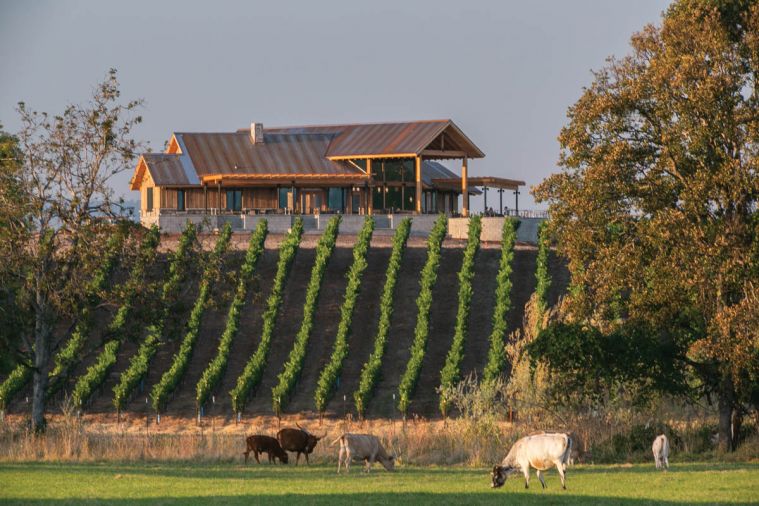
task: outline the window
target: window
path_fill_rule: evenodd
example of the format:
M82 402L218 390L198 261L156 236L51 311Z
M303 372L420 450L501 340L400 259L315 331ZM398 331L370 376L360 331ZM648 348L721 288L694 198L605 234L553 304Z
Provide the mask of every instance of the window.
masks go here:
M343 188L329 188L328 193L328 205L329 209L335 211L344 212L344 192Z
M242 207L241 203L242 199L242 190L226 190L226 210L231 211L241 211Z
M185 190L177 190L177 210L182 211L186 210L185 209Z
M153 211L154 201L154 187L150 187L146 189L146 211L150 212Z

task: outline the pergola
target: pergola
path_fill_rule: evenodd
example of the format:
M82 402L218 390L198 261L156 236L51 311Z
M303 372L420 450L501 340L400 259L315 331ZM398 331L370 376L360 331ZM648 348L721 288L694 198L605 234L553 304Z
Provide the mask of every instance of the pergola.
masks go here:
M465 167L462 171L462 178L443 178L433 179L434 183L442 187L447 186L454 188L458 188L459 184L464 189L469 186L482 188L484 193L484 206L487 210L487 192L488 188L496 188L499 194L500 206L500 211L503 215L503 192L507 190L513 190L515 197L515 209L518 213L518 206L519 186L526 186L524 181L489 176L479 177L467 177ZM468 209L468 193L465 189L463 209Z

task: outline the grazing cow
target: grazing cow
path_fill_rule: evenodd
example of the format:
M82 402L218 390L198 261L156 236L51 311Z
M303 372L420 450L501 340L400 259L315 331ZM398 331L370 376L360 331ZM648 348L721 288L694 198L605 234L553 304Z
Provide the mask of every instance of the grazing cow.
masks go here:
M287 451L293 452L297 452L296 465L298 464L301 453L305 455L306 462L309 463L308 455L313 452L316 445L326 434L317 437L306 430L296 423L297 429L293 428L285 428L280 430L277 434L277 439L282 448Z
M656 437L653 443L652 447L655 463L657 469L668 469L669 444L667 436L663 434Z
M535 435L527 436L517 441L510 450L499 466L495 465L491 473L492 481L491 487L496 488L503 486L509 475L522 472L525 479L525 488L529 488L529 477L530 467L535 468L542 486L545 490L546 485L541 472L549 469L554 465L557 469L561 479L562 487L566 490L565 479L566 468L572 448L572 440L566 433L540 433Z
M288 464L288 454L282 448L277 439L269 436L261 435L253 435L246 438L247 449L243 453L245 457L245 462L247 465L249 454L253 451L256 462L260 464L259 455L264 452L268 454L268 459L271 464L278 458L282 464Z
M393 471L395 455L388 455L384 448L376 436L367 434L358 434L344 433L337 439L330 444L333 445L340 441L340 447L338 461L338 475L340 472L341 463L344 464L346 472L349 472L350 464L354 458L363 459L366 463L365 472L369 473L372 465L375 461L379 461L387 471Z

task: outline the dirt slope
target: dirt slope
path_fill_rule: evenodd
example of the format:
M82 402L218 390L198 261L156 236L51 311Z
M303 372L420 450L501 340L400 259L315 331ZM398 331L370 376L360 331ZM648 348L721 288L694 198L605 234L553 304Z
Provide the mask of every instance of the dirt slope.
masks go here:
M380 378L373 397L368 406L367 415L371 417L382 416L392 416L396 411L392 396L397 393L399 382L409 356L409 351L413 338L414 327L416 322L416 298L419 292L419 275L426 260L426 247L409 245L404 253L395 292L395 301L386 350L380 374Z
M271 414L271 389L278 373L288 354L301 323L306 289L315 257L315 248L301 245L291 268L284 290L284 296L276 324L262 381L252 394L246 406L245 413ZM236 376L230 384L230 390L236 380Z
M357 389L360 378L361 368L373 349L379 318L379 301L384 287L386 270L392 249L387 247L373 247L368 252L367 261L368 265L363 277L361 291L357 299L351 331L349 338L349 350L343 368L339 385L332 399L327 408L328 413L335 415L343 415L343 396L347 398L346 407L353 406L353 392Z
M482 376L482 372L486 363L489 346L489 339L492 328L492 314L495 303L496 278L498 271L501 254L499 245L483 245L478 252L475 261L473 284L473 291L468 322L468 332L464 346L464 356L461 367L462 379L474 372L478 378Z
M463 259L463 244L446 240L443 245L439 268L437 281L433 289L433 300L430 315L430 332L417 386L409 408L409 415L417 414L428 416L436 411L438 396L436 391L440 383L440 372L442 368L453 337L458 300L458 280L457 276Z
M313 396L320 371L329 359L336 335L340 317L340 309L342 304L347 283L346 275L353 261L352 248L356 236L351 238L341 237L326 267L325 274L322 284L312 331L307 347L306 357L300 377L289 404L285 407L285 412L292 413L314 410ZM271 394L267 396L271 404Z

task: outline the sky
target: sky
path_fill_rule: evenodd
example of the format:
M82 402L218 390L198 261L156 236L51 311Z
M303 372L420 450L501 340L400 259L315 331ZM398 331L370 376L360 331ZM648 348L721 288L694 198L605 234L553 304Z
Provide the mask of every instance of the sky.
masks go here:
M607 57L629 54L629 37L649 23L657 23L669 2L661 0L586 0L480 1L472 0L290 1L19 1L0 0L0 122L9 133L20 128L15 105L21 100L34 109L56 114L70 103L84 102L111 67L117 68L124 100L144 98L143 122L134 135L159 152L173 131L233 131L255 122L275 126L451 118L486 154L485 159L469 161L470 175L523 179L528 185L519 197L521 209L544 209L529 196L529 188L558 170L559 146L557 139L568 109L592 81L592 70L604 67ZM133 166L112 181L116 192L130 200L139 196L127 189ZM472 210L482 210L482 196L472 199ZM513 209L515 196L506 194L503 203ZM490 192L488 206L497 208L497 198ZM447 164L459 174L457 161Z

